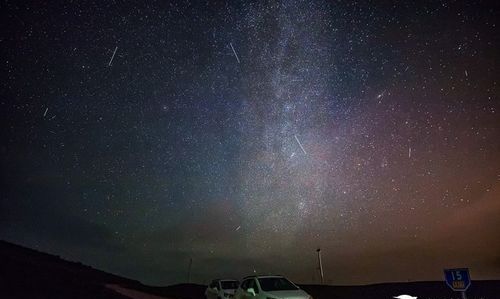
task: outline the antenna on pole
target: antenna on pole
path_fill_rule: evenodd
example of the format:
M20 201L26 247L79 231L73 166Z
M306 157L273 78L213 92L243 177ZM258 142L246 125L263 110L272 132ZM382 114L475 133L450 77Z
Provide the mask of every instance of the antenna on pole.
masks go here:
M324 282L324 274L322 264L321 253L321 249L319 248L315 251L317 252L318 260L318 267L320 274L321 284L325 283Z
M187 282L190 283L191 275L192 262L192 258L190 258L188 272L188 277Z

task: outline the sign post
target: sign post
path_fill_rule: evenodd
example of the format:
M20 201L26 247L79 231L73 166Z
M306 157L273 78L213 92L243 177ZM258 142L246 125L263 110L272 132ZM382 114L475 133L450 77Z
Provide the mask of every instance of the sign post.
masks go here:
M446 284L454 291L460 291L463 299L467 299L466 295L466 291L469 287L471 285L471 281L469 273L468 268L461 268L459 269L445 269L444 271Z

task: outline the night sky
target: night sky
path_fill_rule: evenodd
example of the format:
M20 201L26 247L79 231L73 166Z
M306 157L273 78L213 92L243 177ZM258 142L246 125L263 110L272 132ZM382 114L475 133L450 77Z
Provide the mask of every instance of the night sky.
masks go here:
M304 1L287 0L281 1L190 1L47 1L24 2L4 1L0 4L0 112L1 156L0 238L152 284L161 285L187 281L189 258L193 259L192 281L202 283L217 277L241 277L251 274L282 274L297 282L319 282L315 248L322 247L326 282L334 284L359 284L388 281L441 280L443 267L470 267L472 279L500 278L500 115L498 54L500 6L492 1Z

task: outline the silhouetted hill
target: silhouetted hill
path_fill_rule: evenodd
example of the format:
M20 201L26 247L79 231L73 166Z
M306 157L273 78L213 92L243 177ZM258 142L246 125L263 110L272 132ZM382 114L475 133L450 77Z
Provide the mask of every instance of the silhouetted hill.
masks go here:
M123 299L128 297L119 295L105 287L106 283L125 285L139 285L139 282L101 271L77 262L66 261L57 256L44 253L0 240L0 298L49 298L53 299L62 298L100 298Z
M203 298L206 286L194 284L181 284L164 287L154 287L142 285L139 281L129 279L95 269L77 262L66 261L57 256L27 248L0 240L0 298L5 299L15 298L20 299L36 299L40 298L54 299L65 298L129 299L104 286L108 284L118 285L128 288L166 297L182 299Z

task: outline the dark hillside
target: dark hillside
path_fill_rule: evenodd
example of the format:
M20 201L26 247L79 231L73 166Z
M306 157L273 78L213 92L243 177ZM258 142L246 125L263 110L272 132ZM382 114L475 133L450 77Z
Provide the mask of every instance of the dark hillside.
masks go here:
M77 262L66 261L56 256L40 252L3 241L0 241L0 298L28 298L32 299L39 298L55 299L60 298L101 298L122 299L126 298L108 289L103 285L110 283L125 285L136 285L140 282L124 278L89 267Z

